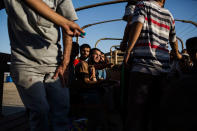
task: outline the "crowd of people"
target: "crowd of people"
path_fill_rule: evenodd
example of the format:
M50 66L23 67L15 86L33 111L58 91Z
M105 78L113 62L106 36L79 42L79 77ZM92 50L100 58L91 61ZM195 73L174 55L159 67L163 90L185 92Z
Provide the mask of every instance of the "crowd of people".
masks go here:
M78 43L72 41L72 37L81 36L85 31L78 26L74 21L78 19L71 0L3 0L0 4L0 9L5 8L8 15L8 26L11 49L11 75L29 115L30 131L69 131L68 127L69 115L77 117L88 117L88 131L123 131L166 131L177 130L181 131L195 125L196 115L187 113L191 117L186 123L184 120L184 111L189 109L195 102L196 95L195 94L197 84L195 80L197 77L197 37L189 38L186 42L186 48L179 53L175 27L175 22L173 16L170 11L164 8L165 0L140 0L136 1L128 0L123 18L127 23L120 47L121 51L125 52L124 60L121 67L124 68L124 78L119 81L110 79L108 75L108 70L114 66L99 48L92 48L87 44L82 44L80 47ZM123 116L119 118L113 117L119 121L115 124L122 126L113 125L109 127L110 120L110 115L113 111ZM63 53L60 42L60 36L62 36L63 46ZM125 98L121 99L121 91L123 92ZM168 51L168 44L170 44L172 50ZM120 98L124 106L121 109ZM186 97L182 98L183 93L186 93ZM120 83L125 83L123 88ZM178 100L185 101L181 104ZM182 123L187 126L182 128ZM173 116L177 114L180 116ZM179 108L183 109L179 111Z

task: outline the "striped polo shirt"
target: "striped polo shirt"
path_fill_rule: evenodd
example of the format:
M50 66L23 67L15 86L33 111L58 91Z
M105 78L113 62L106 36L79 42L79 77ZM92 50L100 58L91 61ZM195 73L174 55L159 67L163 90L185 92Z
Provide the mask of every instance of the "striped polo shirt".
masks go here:
M137 3L134 13L132 21L132 23L137 22L143 23L143 26L139 37L133 49L134 60L133 65L132 72L139 72L148 73L153 75L157 75L161 73L165 73L169 72L170 67L169 64L169 56L168 43L171 42L175 42L176 40L175 24L174 19L172 15L168 10L163 8L155 1L141 1Z

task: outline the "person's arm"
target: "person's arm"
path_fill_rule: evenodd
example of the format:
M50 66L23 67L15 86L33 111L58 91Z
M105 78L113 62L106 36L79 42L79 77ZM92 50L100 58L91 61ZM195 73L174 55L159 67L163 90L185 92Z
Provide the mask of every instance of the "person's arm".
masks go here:
M120 47L121 51L125 52L124 51L126 50L128 41L129 39L130 28L131 28L132 15L131 14L128 18L127 24L124 31L123 40L121 42Z
M68 68L68 67L70 60L70 56L72 48L72 37L70 35L66 34L64 30L62 30L63 47L63 59L61 64L57 69L53 78L56 79L57 79L58 75L59 76L62 82L63 86L64 88L67 82L69 73Z
M62 27L65 30L66 34L73 36L80 36L81 32L84 33L86 32L84 31L75 23L74 22L67 19L60 15L54 11L47 5L41 0L24 0L27 4L41 15L47 19Z
M143 25L141 22L135 22L131 25L130 36L129 34L128 48L127 48L124 60L124 63L127 64L130 54L130 53L132 50L137 40L138 39L142 29Z
M182 55L179 53L178 46L178 41L177 40L174 42L170 42L170 47L171 45L172 51L173 51L175 55L179 60L182 59Z
M96 79L95 81L88 79L90 78L85 77L84 80L85 83L90 85L95 84L99 83L98 82Z
M85 77L84 80L85 83L88 84L94 84L98 83L98 82L96 78L96 73L95 68L92 64L92 66L89 66L91 75L89 79L89 77Z

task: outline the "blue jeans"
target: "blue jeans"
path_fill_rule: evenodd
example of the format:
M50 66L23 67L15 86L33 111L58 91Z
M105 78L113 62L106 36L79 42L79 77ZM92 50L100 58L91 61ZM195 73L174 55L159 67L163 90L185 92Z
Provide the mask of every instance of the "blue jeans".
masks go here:
M31 131L47 131L51 130L50 127L54 131L67 131L68 118L67 117L69 109L69 89L65 87L63 89L61 82L59 78L55 80L51 78L53 76L56 69L56 67L39 67L35 68L31 67L23 68L25 67L20 67L12 66L11 69L11 75L20 95L21 98L25 106L29 111L29 118Z

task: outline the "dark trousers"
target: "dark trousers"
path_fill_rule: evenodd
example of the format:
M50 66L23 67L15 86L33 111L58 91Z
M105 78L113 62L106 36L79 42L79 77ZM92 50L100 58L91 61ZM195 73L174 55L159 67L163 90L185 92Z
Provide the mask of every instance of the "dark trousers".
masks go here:
M159 110L160 104L160 99L162 94L162 90L165 85L165 74L161 75L155 76L148 74L137 72L131 72L130 77L129 81L130 81L128 92L128 113L126 123L126 131L158 131L159 122L160 108Z

